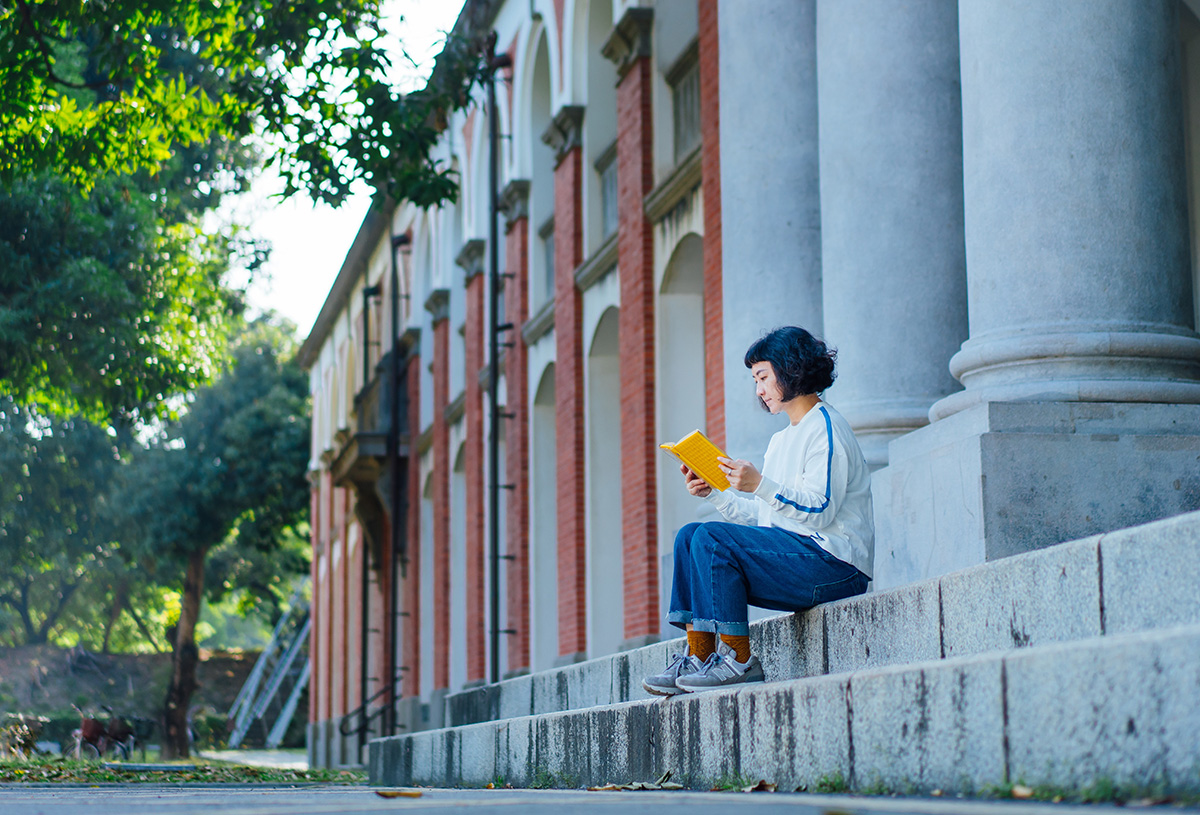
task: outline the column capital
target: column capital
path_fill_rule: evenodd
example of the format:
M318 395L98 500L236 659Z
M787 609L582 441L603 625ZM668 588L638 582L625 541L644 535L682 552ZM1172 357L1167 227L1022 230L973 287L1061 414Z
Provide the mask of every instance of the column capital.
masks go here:
M652 52L653 9L649 8L632 7L628 9L614 27L608 39L601 50L603 55L617 66L618 75L622 78L637 59L650 56Z
M556 167L571 149L582 145L582 127L584 112L584 107L576 105L566 105L555 116L550 124L542 134L541 140L555 151L555 161Z
M501 192L498 207L505 215L507 227L511 227L516 220L528 216L528 203L531 184L529 180L521 179L514 179L509 182Z
M447 319L449 315L449 309L450 293L448 289L444 288L437 288L432 291L426 300L424 304L425 309L431 313L434 325L442 320Z
M397 345L405 360L407 360L419 354L420 350L420 328L416 327L407 327L398 338Z
M479 237L466 241L455 259L456 264L463 268L466 274L467 283L476 275L483 271L483 257L485 246L485 241Z

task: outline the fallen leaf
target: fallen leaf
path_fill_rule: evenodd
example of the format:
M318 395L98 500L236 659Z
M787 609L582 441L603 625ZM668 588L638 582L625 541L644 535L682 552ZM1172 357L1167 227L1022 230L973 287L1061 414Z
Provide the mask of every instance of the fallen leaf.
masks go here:
M775 792L777 787L775 784L767 782L764 780L759 780L756 784L743 788L743 792Z
M933 789L930 794L934 797L940 797L945 793L940 789Z
M659 777L655 783L661 785L669 781L672 774L672 770L667 770Z
M1016 799L1030 799L1033 795L1033 790L1027 786L1019 785L1013 785L1011 792L1012 797Z
M376 790L376 794L381 797L390 799L401 797L416 798L421 797L423 793L418 790Z
M662 789L667 790L674 790L683 789L685 785L675 782L671 782L662 782L660 785Z
M619 791L622 786L612 783L601 786L596 786L588 787L588 791Z
M495 785L493 782L489 782L485 787L487 789L495 789Z

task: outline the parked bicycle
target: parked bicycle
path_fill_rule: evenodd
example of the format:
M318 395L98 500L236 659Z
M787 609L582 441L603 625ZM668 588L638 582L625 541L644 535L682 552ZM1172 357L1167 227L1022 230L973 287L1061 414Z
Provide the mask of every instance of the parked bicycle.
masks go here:
M106 706L101 709L109 714L107 722L90 715L73 705L81 718L80 727L72 733L72 742L66 751L69 756L78 760L99 760L108 752L121 760L131 760L137 740L134 728L127 719L113 713L112 709Z

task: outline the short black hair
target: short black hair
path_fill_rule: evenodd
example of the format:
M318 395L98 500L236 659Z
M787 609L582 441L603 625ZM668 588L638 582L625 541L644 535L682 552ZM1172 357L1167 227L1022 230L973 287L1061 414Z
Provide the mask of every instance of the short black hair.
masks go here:
M831 386L836 376L835 367L837 352L803 328L795 326L787 326L773 330L751 344L745 356L745 364L748 369L756 363L764 361L771 363L781 391L781 399L786 402L800 395L820 394Z

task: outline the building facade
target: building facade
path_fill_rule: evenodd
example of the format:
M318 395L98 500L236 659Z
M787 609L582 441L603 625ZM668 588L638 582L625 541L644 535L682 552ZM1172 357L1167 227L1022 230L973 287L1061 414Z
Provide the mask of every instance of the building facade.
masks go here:
M370 736L441 726L447 693L632 647L663 638L673 533L685 523L710 517L656 446L699 427L733 455L759 461L780 420L761 412L741 356L752 341L775 325L802 324L839 349L839 378L826 397L852 422L872 468L877 530L875 588L892 587L999 557L1200 507L1200 336L1196 336L1200 88L1199 0L920 0L658 0L467 0L459 31L493 33L512 64L497 79L499 237L491 247L490 111L484 100L448 122L438 151L463 179L457 203L429 211L401 202L367 216L301 354L313 382L313 610L310 752L314 765L358 764ZM501 289L498 317L488 309L493 279ZM501 353L487 353L495 330Z

